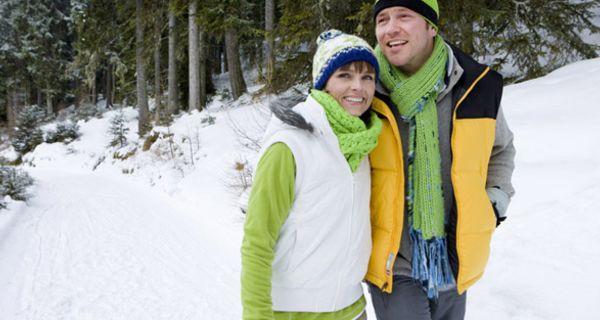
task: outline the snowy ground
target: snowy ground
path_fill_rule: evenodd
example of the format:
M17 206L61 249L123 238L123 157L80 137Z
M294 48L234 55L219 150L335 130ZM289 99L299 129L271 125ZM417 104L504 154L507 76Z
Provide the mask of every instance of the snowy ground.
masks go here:
M120 150L121 155L137 147L136 154L124 160L113 159L114 149L106 149L108 123L115 110L105 114L103 118L80 123L83 136L72 144L43 144L27 157L25 167L36 180L30 203L11 202L8 210L0 211L0 320L69 319L239 319L241 314L239 298L239 247L242 235L243 216L238 207L239 191L231 187L240 176L235 169L236 163L255 162L254 153L241 145L250 141L237 138L233 130L238 127L253 137L259 136L265 115L264 102L245 96L240 103L232 105L215 100L207 112L182 115L171 128L157 128L159 138L149 151L141 152L142 143ZM599 98L600 58L572 64L545 77L505 88L503 108L515 135L518 154L514 182L518 192L509 210L510 217L495 234L490 263L484 278L469 291L467 319L528 319L599 319L600 313L595 306L600 296L600 281L595 273L600 263L600 219L596 205L600 197L600 105ZM130 139L135 139L135 110L124 109L131 128ZM210 115L216 118L214 126L202 121Z

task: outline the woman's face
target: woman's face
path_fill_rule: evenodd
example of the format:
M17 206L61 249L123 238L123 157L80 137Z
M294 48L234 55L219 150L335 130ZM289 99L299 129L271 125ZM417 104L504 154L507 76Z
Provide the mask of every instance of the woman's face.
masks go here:
M357 63L351 63L350 65L346 65L339 68L334 72L328 80L323 90L335 98L342 107L350 114L357 117L363 114L370 106L372 102L375 90L376 76L374 70L367 70L373 68L357 68Z

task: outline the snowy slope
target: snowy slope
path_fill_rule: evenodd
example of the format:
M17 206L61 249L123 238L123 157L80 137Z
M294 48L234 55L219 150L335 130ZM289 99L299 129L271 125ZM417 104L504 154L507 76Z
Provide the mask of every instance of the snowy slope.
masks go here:
M137 147L136 154L124 160L113 159L114 149L106 149L108 122L114 111L80 125L83 137L70 145L43 144L27 157L25 167L37 181L33 191L35 197L27 204L11 202L8 210L0 211L0 319L239 319L241 314L239 299L239 247L242 236L243 216L238 207L239 190L229 188L237 176L234 168L237 162L254 163L256 155L233 132L236 127L255 137L259 136L266 117L263 100L256 101L246 96L237 104L214 101L208 111L181 115L170 128L156 128L162 135L149 151L141 152L141 143L131 145L126 151ZM600 264L600 219L597 215L597 201L600 197L600 92L600 58L569 65L545 77L505 88L503 108L516 137L517 165L514 181L517 193L509 210L510 218L498 230L494 238L490 264L483 279L469 291L467 319L599 319L600 313L594 306L600 295L600 282L594 273ZM130 140L135 139L135 110L126 107L125 114L131 128ZM209 115L216 117L214 126L201 122ZM178 157L171 157L173 147Z
M596 307L600 296L600 279L596 276L600 265L600 219L598 205L600 198L600 98L600 58L571 64L542 78L507 87L503 99L506 116L514 132L517 151L517 163L514 180L517 193L509 209L510 219L500 227L494 238L490 264L483 279L469 292L468 313L470 319L600 319L600 310Z

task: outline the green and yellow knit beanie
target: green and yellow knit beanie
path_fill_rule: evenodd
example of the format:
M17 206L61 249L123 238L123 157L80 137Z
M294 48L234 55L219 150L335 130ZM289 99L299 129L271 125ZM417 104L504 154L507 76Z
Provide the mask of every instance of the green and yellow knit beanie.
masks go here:
M378 0L375 4L374 9L374 13L373 17L376 18L379 12L387 8L392 7L399 6L407 8L414 11L420 15L432 25L436 29L438 29L439 12L439 8L437 0Z

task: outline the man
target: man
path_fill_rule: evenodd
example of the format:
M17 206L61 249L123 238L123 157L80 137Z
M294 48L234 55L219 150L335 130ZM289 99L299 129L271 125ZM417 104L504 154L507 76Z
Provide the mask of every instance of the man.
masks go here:
M503 83L501 76L444 41L438 34L439 8L436 0L378 0L374 9L377 44L376 53L380 66L380 78L373 106L384 123L378 146L370 155L372 170L372 187L371 214L373 249L366 277L378 320L464 319L467 290L482 276L489 256L491 237L498 224L505 219L507 207L514 192L511 182L515 153L513 137L500 108Z

